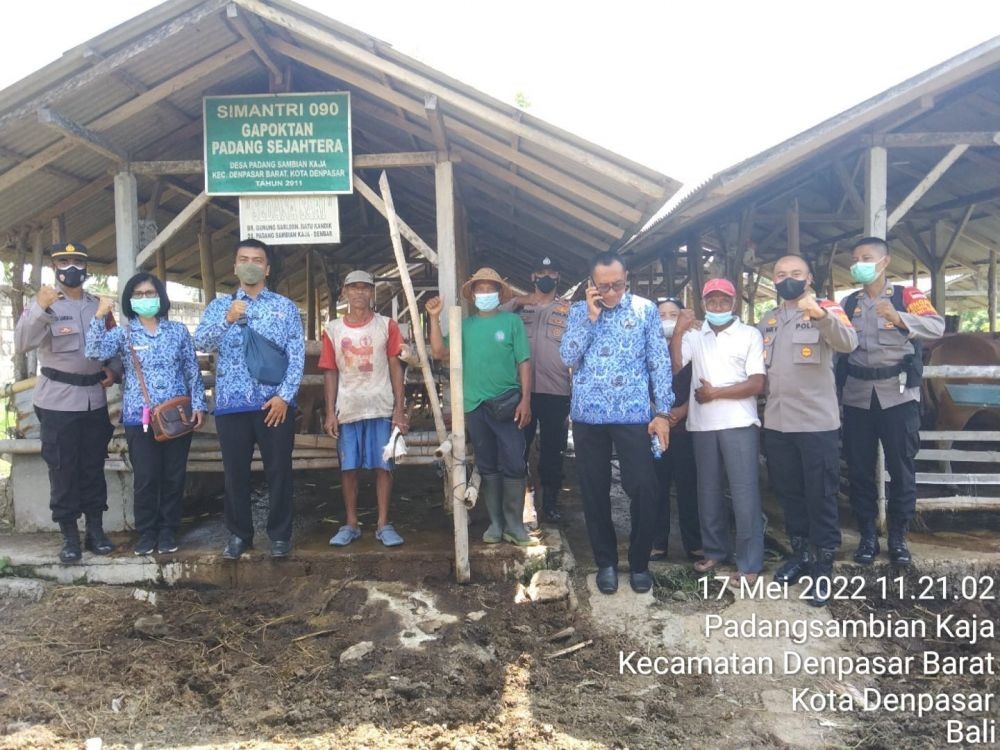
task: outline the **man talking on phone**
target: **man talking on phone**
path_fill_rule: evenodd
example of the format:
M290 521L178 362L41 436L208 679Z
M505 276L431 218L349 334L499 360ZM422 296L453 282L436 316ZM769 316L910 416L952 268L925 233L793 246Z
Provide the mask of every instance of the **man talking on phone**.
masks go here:
M673 402L671 364L655 303L627 292L627 268L615 253L601 252L593 258L584 301L573 304L560 348L561 359L573 372L571 411L578 472L588 533L598 570L595 582L600 592L612 595L618 588L618 548L610 504L612 447L619 458L622 487L630 499L631 530L629 551L630 585L636 593L648 593L653 583L647 568L654 538L658 496L652 441L657 451L667 450L669 432L668 413Z

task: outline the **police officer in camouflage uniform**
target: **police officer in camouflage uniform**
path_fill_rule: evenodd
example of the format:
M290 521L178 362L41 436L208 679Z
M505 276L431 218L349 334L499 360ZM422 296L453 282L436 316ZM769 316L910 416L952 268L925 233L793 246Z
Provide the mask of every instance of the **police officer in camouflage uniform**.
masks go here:
M43 459L49 467L50 505L53 520L59 524L63 537L59 560L64 563L78 562L82 555L77 522L81 514L86 518L85 548L97 554L109 554L115 548L103 531L102 516L107 507L107 490L104 472L104 463L113 428L109 418L105 389L121 378L121 362L117 358L103 364L85 357L85 333L98 307L99 299L83 290L82 285L87 276L87 249L79 242L53 245L51 256L57 287L42 286L17 323L15 331L15 349L20 354L36 349L40 371L34 391L34 407L39 420ZM114 319L109 314L107 326L114 327Z
M838 513L840 419L833 369L834 353L849 353L858 345L857 335L840 306L829 300L817 300L812 292L813 277L806 259L791 254L775 262L773 280L782 304L764 314L759 325L763 338L767 383L763 440L770 481L781 504L793 554L777 569L773 579L782 583L796 583L804 574L812 577L810 605L823 606L828 601L833 559L841 541Z

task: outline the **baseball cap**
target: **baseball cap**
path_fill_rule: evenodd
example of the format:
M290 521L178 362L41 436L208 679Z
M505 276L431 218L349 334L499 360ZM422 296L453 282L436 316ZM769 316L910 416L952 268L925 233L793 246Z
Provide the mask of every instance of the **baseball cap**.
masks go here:
M560 269L557 262L548 256L546 256L539 260L535 265L533 270L537 272L542 271L549 271L558 273Z
M713 292L720 292L734 298L736 297L736 293L734 285L728 280L724 278L715 278L705 282L702 292L702 298L706 297Z
M87 248L81 243L59 243L53 245L50 250L50 255L52 259L61 258L76 258L85 261L88 259Z
M358 269L351 272L347 275L344 281L344 286L356 283L363 283L375 286L375 280L372 274L366 271Z

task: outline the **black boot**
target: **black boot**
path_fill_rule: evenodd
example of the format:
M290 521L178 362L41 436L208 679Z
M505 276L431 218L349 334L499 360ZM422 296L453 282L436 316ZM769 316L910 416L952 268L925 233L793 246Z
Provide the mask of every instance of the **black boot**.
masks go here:
M542 516L545 521L551 523L558 523L561 519L561 514L559 510L557 501L559 488L543 487L542 500Z
M74 563L80 561L82 554L78 528L75 521L64 521L59 524L63 539L63 545L59 554L59 561L64 564Z
M861 565L869 565L873 563L880 551L877 531L874 522L864 522L859 525L860 540L856 551L853 558L855 562Z
M773 577L773 581L784 584L796 584L801 577L810 572L814 559L806 537L790 537L790 542L792 549L792 554L776 571Z
M114 551L114 545L105 534L103 528L102 513L92 513L86 515L85 549L99 555L107 555Z
M810 596L808 603L814 607L824 607L828 602L831 595L833 562L837 549L817 548L815 561L811 573L813 580L810 590L806 593Z
M906 522L900 522L890 519L888 538L888 549L891 564L896 566L905 567L911 566L912 558L906 542L907 526Z

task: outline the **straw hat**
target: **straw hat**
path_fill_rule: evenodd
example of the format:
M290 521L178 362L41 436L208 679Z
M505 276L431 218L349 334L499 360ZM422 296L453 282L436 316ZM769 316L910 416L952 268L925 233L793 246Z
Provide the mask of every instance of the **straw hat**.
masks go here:
M474 284L478 281L486 281L493 282L499 285L500 289L500 299L502 304L508 301L513 295L511 290L507 283L494 269L487 267L483 267L476 271L462 286L461 291L463 298L470 302L474 302L474 297L472 289Z

